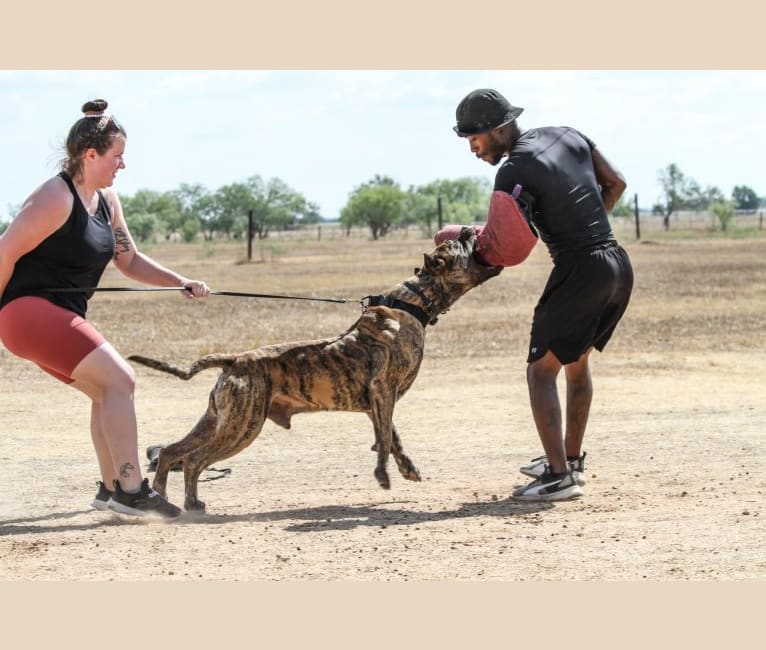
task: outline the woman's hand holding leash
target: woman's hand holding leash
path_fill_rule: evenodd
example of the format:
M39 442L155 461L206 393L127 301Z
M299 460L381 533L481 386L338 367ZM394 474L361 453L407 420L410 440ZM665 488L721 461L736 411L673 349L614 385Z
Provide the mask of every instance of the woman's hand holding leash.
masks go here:
M184 295L189 299L207 297L211 295L211 291L205 283L200 281L188 281L183 284Z

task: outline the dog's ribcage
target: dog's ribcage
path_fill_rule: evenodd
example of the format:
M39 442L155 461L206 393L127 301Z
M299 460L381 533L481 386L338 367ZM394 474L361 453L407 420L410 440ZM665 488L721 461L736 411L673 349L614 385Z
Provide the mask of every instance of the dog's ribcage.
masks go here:
M218 383L231 398L247 400L247 394L252 388L251 381L265 381L262 390L271 397L268 416L284 426L289 426L289 417L294 413L324 410L370 411L369 387L372 381L379 378L399 398L409 389L417 375L422 360L424 344L424 328L411 316L385 308L369 308L350 329L338 338L266 346L238 356L234 365L223 372Z

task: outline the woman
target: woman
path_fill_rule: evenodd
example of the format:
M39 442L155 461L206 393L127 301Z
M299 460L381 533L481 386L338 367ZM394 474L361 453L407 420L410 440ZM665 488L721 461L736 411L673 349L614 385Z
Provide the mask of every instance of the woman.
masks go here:
M91 433L102 477L93 507L138 516L154 514L167 518L177 517L182 511L149 488L140 471L134 401L135 375L130 365L85 318L88 301L103 272L110 259L126 277L151 285L177 287L189 298L207 297L211 292L204 282L191 280L168 269L138 251L129 232L117 194L111 187L118 171L125 167L126 130L110 115L106 114L107 102L99 98L82 105L83 116L70 128L60 172L33 191L0 239L0 340L11 353L32 361L53 376L86 394L91 400ZM61 288L83 288L82 292L56 292Z

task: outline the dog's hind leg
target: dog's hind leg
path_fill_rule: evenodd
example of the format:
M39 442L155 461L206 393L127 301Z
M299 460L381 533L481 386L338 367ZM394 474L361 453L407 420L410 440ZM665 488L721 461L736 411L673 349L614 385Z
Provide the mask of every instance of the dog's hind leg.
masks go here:
M395 458L400 473L405 479L413 481L421 481L421 476L419 471L413 462L404 452L395 424L392 422L391 432L392 436L391 452ZM377 441L371 446L371 451L378 452L378 445ZM367 415L372 419L372 414Z
M392 421L392 453L396 461L400 473L405 479L418 482L422 480L419 470L408 456L404 452L396 427Z
M205 505L198 497L198 481L202 472L213 464L233 456L251 444L260 433L266 420L268 409L266 382L262 373L254 372L250 374L233 375L225 377L214 390L214 398L216 418L213 429L184 459L185 510L204 511Z
M217 417L212 399L208 409L184 438L160 449L158 461L152 488L162 496L166 497L167 480L170 469L180 461L186 467L186 456L201 445L205 444L212 436L215 430Z
M219 423L223 422L222 427L218 429L212 441L196 449L185 458L184 465L184 479L185 493L184 508L188 511L205 511L205 504L198 497L198 482L202 472L213 464L234 456L252 443L261 431L266 418L264 414L248 422L241 428L229 421L224 421L224 413L219 413Z
M204 448L199 450L186 459L183 466L184 474L184 485L185 495L184 506L185 510L203 512L205 511L205 503L198 499L198 481L202 472L215 461L213 460L209 461L203 453L208 450Z

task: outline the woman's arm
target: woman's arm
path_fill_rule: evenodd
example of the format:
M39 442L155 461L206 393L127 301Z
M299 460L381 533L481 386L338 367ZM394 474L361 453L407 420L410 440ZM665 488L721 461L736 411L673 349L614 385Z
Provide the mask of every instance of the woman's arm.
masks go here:
M18 259L33 249L65 223L72 209L73 197L63 180L57 177L53 177L34 190L24 202L20 211L0 238L0 296L4 291Z
M112 217L112 227L115 239L115 249L114 262L118 269L127 277L140 282L157 286L178 287L185 287L193 297L202 297L210 295L210 290L204 282L192 280L165 267L146 255L138 251L127 225L119 198L113 190L109 189L104 191L104 195L110 208Z

